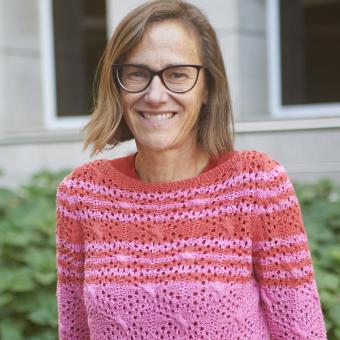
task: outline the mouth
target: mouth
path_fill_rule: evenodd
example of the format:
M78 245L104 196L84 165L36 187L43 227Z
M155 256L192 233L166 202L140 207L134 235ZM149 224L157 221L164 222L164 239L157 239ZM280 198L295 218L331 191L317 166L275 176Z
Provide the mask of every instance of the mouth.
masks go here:
M156 122L169 120L173 118L176 114L175 112L152 112L138 111L138 114L142 116L145 119Z

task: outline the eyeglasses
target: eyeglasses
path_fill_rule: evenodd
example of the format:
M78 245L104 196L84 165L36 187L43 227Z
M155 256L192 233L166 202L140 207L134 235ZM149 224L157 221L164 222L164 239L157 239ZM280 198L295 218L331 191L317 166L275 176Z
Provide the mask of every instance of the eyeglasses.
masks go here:
M144 66L131 64L112 64L114 74L121 88L128 92L135 93L144 91L150 84L155 76L159 76L164 86L169 90L176 93L184 93L190 91L195 85L198 79L199 73L203 66L199 65L178 65L170 66L158 71L153 71Z

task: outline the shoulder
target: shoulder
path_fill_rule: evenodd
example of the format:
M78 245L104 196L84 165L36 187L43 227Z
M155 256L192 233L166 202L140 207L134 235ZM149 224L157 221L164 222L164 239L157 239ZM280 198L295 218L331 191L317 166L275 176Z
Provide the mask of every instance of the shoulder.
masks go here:
M236 152L236 157L238 161L240 167L242 167L242 170L247 172L252 171L252 172L265 171L271 171L276 169L282 171L280 172L285 172L284 167L276 160L266 153L255 150L241 150Z
M247 182L250 187L272 191L271 200L274 200L277 195L273 193L281 193L292 195L294 194L294 188L292 183L286 170L282 164L265 153L254 150L245 150L239 151L240 165L239 169L243 180ZM243 170L240 170L241 165Z
M101 159L97 160L94 160L83 164L74 168L70 173L65 176L58 186L58 191L64 189L67 187L72 187L71 183L90 182L95 182L102 178L105 169L109 163L109 159Z
M222 164L224 164L222 169L229 170L225 172L225 176L229 177L236 178L241 182L248 183L248 185L265 185L266 182L269 186L275 182L278 184L289 180L287 172L285 168L281 164L266 153L254 150L240 150L236 151L233 151L230 157L226 158Z

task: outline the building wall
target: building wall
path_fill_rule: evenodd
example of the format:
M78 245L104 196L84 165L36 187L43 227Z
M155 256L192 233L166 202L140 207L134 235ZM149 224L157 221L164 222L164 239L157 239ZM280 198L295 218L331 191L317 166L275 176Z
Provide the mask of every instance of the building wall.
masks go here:
M42 101L41 64L40 36L39 17L39 0L29 0L25 1L17 0L0 0L0 132L10 133L43 128Z
M327 176L340 182L340 153L335 150L340 143L340 124L325 123L327 119L276 121L272 119L268 104L269 100L266 19L266 0L194 0L193 3L199 6L206 12L217 32L224 56L230 83L236 119L236 148L241 149L257 149L268 153L284 165L293 179L310 181ZM26 180L30 174L41 169L59 170L65 168L72 168L90 160L89 152L83 152L79 129L47 129L44 108L42 50L41 2L37 0L0 0L0 169L4 170L5 176L0 179L0 185L15 185ZM138 0L107 0L109 34L128 10L144 1ZM97 157L114 158L134 151L134 143L130 142Z

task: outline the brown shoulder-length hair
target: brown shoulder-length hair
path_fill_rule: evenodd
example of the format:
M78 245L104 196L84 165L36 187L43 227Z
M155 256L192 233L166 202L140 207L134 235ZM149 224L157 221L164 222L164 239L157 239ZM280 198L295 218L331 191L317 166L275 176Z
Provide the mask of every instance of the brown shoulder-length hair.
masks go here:
M177 20L196 33L200 47L200 52L206 75L206 85L208 89L208 102L203 106L199 116L198 127L198 141L209 154L216 157L222 152L233 150L234 128L230 94L223 60L215 32L207 18L200 9L184 1L176 0L157 0L149 1L133 10L121 21L107 45L98 67L96 80L99 80L93 114L84 129L85 135L84 149L92 145L91 157L107 148L111 149L119 143L133 138L131 133L123 118L123 109L119 88L113 76L112 63L122 63L129 53L141 40L146 30L151 23L172 19Z

